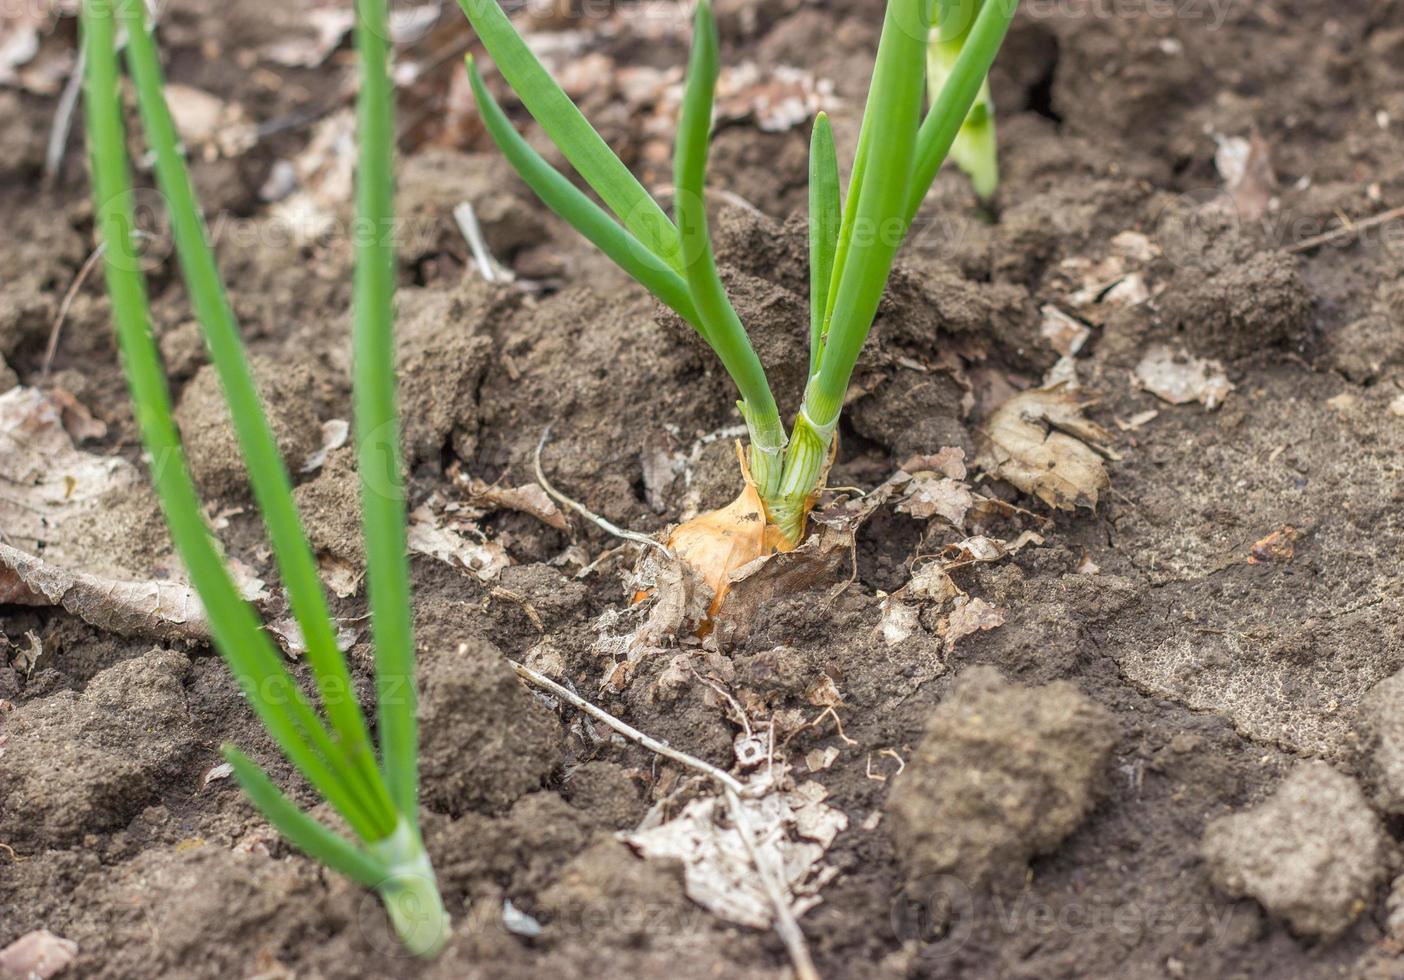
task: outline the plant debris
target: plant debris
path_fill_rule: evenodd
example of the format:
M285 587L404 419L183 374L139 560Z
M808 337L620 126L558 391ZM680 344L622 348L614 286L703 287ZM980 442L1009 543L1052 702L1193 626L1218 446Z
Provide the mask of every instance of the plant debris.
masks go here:
M16 387L0 396L0 534L7 543L30 552L44 551L50 560L63 557L60 524L97 506L99 498L113 490L136 482L136 468L122 458L97 456L76 448L74 433L91 433L94 420L69 394L46 393L32 387Z
M302 473L315 472L324 465L330 452L345 445L350 431L349 421L342 419L332 419L322 423L322 442L319 448L307 456L301 468Z
M1034 389L1015 395L1000 405L980 429L980 453L976 462L985 471L1038 498L1053 509L1070 510L1080 507L1095 509L1100 494L1110 483L1102 458L1117 459L1110 447L1111 434L1084 416L1085 405L1063 384Z
M967 474L963 449L947 448L934 456L912 458L903 463L900 472L908 476L894 509L922 520L940 517L956 528L964 528L967 512L974 506L976 499L965 479Z
M686 892L691 899L722 919L758 929L769 929L773 921L773 906L756 875L749 848L728 816L727 802L716 795L692 799L675 818L662 823L656 809L637 830L619 835L644 858L676 859L683 863ZM848 819L842 812L824 803L828 791L812 779L786 791L775 787L765 769L751 777L740 800L754 835L752 846L771 868L782 869L784 894L797 918L820 902L819 890L839 872L821 861L838 834L848 827Z
M1247 562L1251 564L1273 563L1282 564L1291 563L1295 553L1295 543L1301 536L1301 531L1289 525L1284 525L1253 544Z
M503 569L513 563L501 543L484 538L470 522L443 523L442 517L434 512L432 500L410 511L407 533L409 551L433 557L450 565L464 569L484 583L495 581ZM473 540L462 532L477 535L481 540Z
M472 504L486 512L496 510L511 510L527 514L556 529L564 531L569 530L569 524L565 515L539 484L532 483L514 487L506 487L488 484L477 478L466 478L459 474L458 482L465 484Z
M1006 611L990 604L981 598L957 597L951 613L940 622L937 631L945 643L947 652L953 651L959 640L980 631L987 631L1004 624L1007 617Z
M25 934L0 951L0 980L47 980L63 972L75 960L78 950L78 943L60 937L45 929L39 929Z
M229 103L210 93L185 85L167 84L166 95L171 115L181 139L187 147L198 149L202 157L207 160L240 155L253 146L257 139L256 128L242 107L234 103Z
M0 543L0 603L39 606L59 606L93 626L121 635L161 640L209 641L209 625L204 609L193 589L183 583L165 580L126 581L67 570ZM245 599L263 598L261 581L245 581Z
M13 87L38 95L56 95L63 86L73 69L75 52L71 43L56 30L60 18L77 14L77 0L53 0L47 3L24 3L8 4L0 9L0 87Z
M1215 166L1224 184L1223 194L1211 206L1227 209L1241 222L1248 223L1258 221L1271 206L1276 188L1276 178L1271 163L1268 145L1255 129L1249 137L1226 137L1214 134L1218 146L1214 158Z
M1177 405L1198 401L1211 411L1220 406L1234 387L1225 374L1224 367L1219 361L1193 357L1182 350L1174 350L1164 345L1156 345L1148 350L1137 366L1134 379L1143 388L1167 402Z

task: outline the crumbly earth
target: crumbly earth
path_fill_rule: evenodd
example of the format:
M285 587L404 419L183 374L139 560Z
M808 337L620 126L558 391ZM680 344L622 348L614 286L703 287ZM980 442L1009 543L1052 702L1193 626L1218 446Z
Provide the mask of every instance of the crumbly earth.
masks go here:
M1207 827L1202 848L1215 883L1232 895L1250 895L1303 936L1332 938L1344 931L1366 907L1394 862L1393 844L1356 783L1324 762L1311 762L1294 769L1268 801L1248 811L1218 818Z
M411 504L468 523L515 563L492 582L421 554L412 559L426 732L423 827L457 931L438 962L404 960L373 897L288 849L216 767L221 742L240 744L305 806L317 803L278 754L214 651L104 634L58 609L0 605L0 948L40 927L77 942L76 977L785 976L786 952L773 934L726 924L687 899L678 867L642 861L614 838L679 788L678 769L516 685L496 653L526 660L658 738L729 767L741 709L754 730L784 729L781 757L849 818L824 860L836 872L801 923L824 977L1395 976L1404 929L1388 898L1388 847L1248 886L1243 868L1333 820L1322 807L1350 796L1339 823L1399 834L1398 681L1403 662L1404 293L1398 224L1360 224L1404 201L1404 9L1399 4L1277 0L1233 5L1025 4L994 73L1003 185L985 206L954 171L940 175L907 243L855 378L830 485L874 489L910 457L957 446L973 460L978 426L1006 396L1070 369L1044 328L1053 307L1087 329L1071 363L1092 418L1114 434L1099 509L1057 514L990 478L974 489L1015 506L992 533L1040 535L1014 556L953 571L955 585L1003 612L1004 624L948 643L946 612L927 602L894 634L891 596L962 533L882 506L858 530L848 587L770 596L732 640L651 651L617 684L599 638L630 615L623 583L634 553L584 521L567 530L471 498L471 479L504 489L531 484L536 449L552 482L607 519L648 533L736 495L731 385L699 340L548 213L505 168L465 103L458 52L471 42L452 6L399 56L431 66L407 82L401 99L400 359ZM191 153L235 311L269 396L312 541L330 577L354 585L362 569L354 452L344 447L303 473L327 421L350 418L350 202L333 200L331 232L300 239L274 189L344 103L352 62L344 48L315 68L273 60L268 46L311 35L308 0L166 4L160 24L171 80L235 101L261 129L251 150ZM47 338L93 242L83 154L75 138L54 181L40 175L57 97L0 87L0 382L64 388L108 427L83 448L140 458L99 275L75 290L46 383ZM787 412L795 408L805 333L806 125L766 131L742 112L719 124L710 177L719 263ZM991 704L1067 705L1076 730L1031 723L1019 759L1076 758L1076 779L1047 779L1048 812L1002 825L998 861L961 848L956 887L912 891L912 820L948 820L917 789L934 785L927 732L963 703L975 669L999 671ZM687 54L683 8L559 6L524 13L553 59L606 140L660 194L670 186L668 78ZM725 64L797 67L833 84L829 108L844 161L854 145L882 3L718 0ZM149 256L154 325L224 548L278 592L279 582L246 486L239 478L188 299L157 227ZM66 550L143 578L175 567L152 494L127 489ZM1155 344L1218 361L1233 388L1218 409L1165 403L1132 379ZM364 703L372 705L363 587L332 600L355 637L347 654ZM489 248L518 282L484 284L451 213L471 201ZM1321 762L1337 789L1283 815L1300 764ZM1247 185L1227 191L1214 157L1257 146ZM530 937L504 928L504 902L542 927ZM1266 813L1285 817L1250 837L1205 828L1246 826ZM514 99L503 100L532 141L547 148ZM1348 221L1358 233L1311 242Z
M1096 802L1117 734L1110 714L1065 681L1033 689L1007 684L993 667L977 666L963 672L932 715L925 734L905 769L894 781L886 809L893 843L910 878L950 874L972 889L996 883L1007 889L1021 885L1030 856L1053 851L1080 823Z

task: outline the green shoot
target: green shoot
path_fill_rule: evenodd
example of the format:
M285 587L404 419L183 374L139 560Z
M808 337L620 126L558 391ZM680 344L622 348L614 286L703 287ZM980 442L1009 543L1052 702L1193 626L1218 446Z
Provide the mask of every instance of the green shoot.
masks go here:
M820 112L816 117L811 136L809 172L809 218L811 331L809 373L811 377L817 372L820 359L824 325L838 239L842 207L836 150L831 128L826 114Z
M448 923L418 828L413 652L404 559L404 503L400 494L392 379L388 381L394 258L384 234L373 235L357 256L357 415L377 663L381 756L379 766L334 630L317 572L216 265L164 95L159 59L142 0L85 0L82 9L86 112L97 226L105 245L105 272L122 359L155 486L176 546L207 611L213 638L257 714L286 757L345 821L356 840L348 840L297 808L252 761L230 745L223 750L246 794L292 844L338 872L380 893L401 940L415 954L433 955L447 939ZM182 273L226 397L255 494L301 631L326 721L310 705L231 579L205 521L183 454L151 325L145 282L135 249L131 181L121 109L116 37L119 25L128 36L127 59L160 188L167 202ZM361 157L358 204L361 219L381 229L390 218L390 102L384 0L361 0L357 36L363 59Z
M930 0L889 0L846 196L841 191L833 135L823 114L814 121L810 168L810 282L809 383L787 440L760 364L717 273L707 231L705 177L713 95L719 71L718 35L709 0L699 0L675 150L675 221L670 223L545 71L494 0L458 0L509 85L590 188L600 196L613 218L528 147L495 103L469 60L471 83L489 133L526 182L555 211L692 326L716 352L741 393L740 409L749 429L751 474L780 547L794 546L804 533L809 507L821 486L850 377L872 324L896 254L933 179L985 87L987 74L1014 14L1018 0L983 0L951 63L930 67L927 54L932 12ZM924 120L921 113L928 68L946 73L932 80L932 104Z
M987 77L982 83L975 101L960 128L950 151L950 158L970 179L977 196L984 202L992 198L998 186L999 176L994 110ZM929 97L934 103L954 69L963 46L969 24L962 15L965 5L958 3L942 3L940 21L932 31L927 62ZM982 0L975 0L974 12L978 13Z

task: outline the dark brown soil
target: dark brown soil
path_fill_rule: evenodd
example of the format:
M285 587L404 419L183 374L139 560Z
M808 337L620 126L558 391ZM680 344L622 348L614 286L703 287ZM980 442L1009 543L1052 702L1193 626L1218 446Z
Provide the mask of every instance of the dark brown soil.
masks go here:
M793 733L783 756L849 818L824 860L838 871L801 923L825 977L1396 977L1404 932L1390 897L1404 781L1400 729L1403 656L1404 272L1398 224L1301 250L1308 237L1404 204L1404 8L1387 0L1038 5L1029 0L994 73L1004 183L986 208L953 170L941 174L904 254L857 375L831 485L876 487L911 455L956 445L974 457L978 424L1005 395L1036 384L1059 358L1039 329L1049 303L1092 326L1075 366L1094 418L1116 435L1099 509L1006 523L1040 531L1044 544L955 574L959 587L1006 612L1005 624L946 645L931 607L899 643L883 640L883 601L954 534L886 507L860 530L849 589L785 595L762 604L752 628L713 649L686 642L646 656L620 684L596 641L630 616L623 584L633 553L589 524L565 532L508 509L477 521L515 563L492 584L423 555L413 561L421 674L425 835L458 930L432 965L401 958L374 898L288 849L228 780L205 781L223 741L237 742L310 806L214 651L109 636L58 610L0 605L0 948L40 927L78 942L77 977L783 977L789 962L773 934L724 923L687 899L677 865L643 861L615 837L674 791L679 772L520 685L500 657L524 659L670 744L729 767L738 724L718 684L759 724L816 715L815 685L839 692L838 718ZM731 384L702 344L529 197L462 111L455 46L469 43L449 3L440 24L401 57L455 53L405 92L400 186L402 395L413 502L472 506L465 477L509 487L532 483L532 455L550 425L543 465L555 484L610 520L650 533L736 494ZM358 572L354 455L339 449L316 472L299 472L329 419L349 419L349 238L339 233L298 245L258 191L311 140L311 121L342 104L351 63L344 50L315 70L270 63L259 49L296 31L311 3L189 1L167 4L161 20L171 79L239 103L268 133L250 152L194 165L203 200L231 231L217 245L319 556ZM744 120L721 127L712 164L719 260L787 412L799 393L806 296L803 224L806 126L771 134ZM39 385L49 327L93 240L80 141L53 187L39 176L55 99L0 88L0 385ZM718 2L726 63L788 64L833 81L839 146L852 147L882 9L878 0ZM156 323L197 472L230 554L278 585L174 263L157 255L151 275ZM682 64L687 18L667 4L556 22L583 32L574 59L608 57L581 93L584 109L653 187L671 180L652 95L639 102L622 69ZM110 427L89 449L138 459L136 440L98 276L72 302L51 377ZM150 577L173 565L151 494L126 489L82 538L93 567ZM1221 360L1235 387L1219 410L1166 404L1133 383L1137 363L1156 343ZM1267 146L1277 183L1262 214L1217 208L1216 140L1256 136ZM1145 303L1074 303L1081 271L1125 250L1126 231L1144 236ZM450 214L471 199L495 253L527 286L482 283ZM1353 848L1341 867L1297 868L1314 826L1329 824ZM348 656L368 699L371 656L364 628ZM533 939L503 928L504 900L542 925ZM1329 792L1277 791L1302 763ZM1257 542L1287 527L1292 549L1249 561ZM986 479L977 490L1047 513L1011 488ZM361 588L333 602L350 623L365 613ZM15 667L32 631L46 653L29 672ZM833 748L833 765L808 773L806 753Z

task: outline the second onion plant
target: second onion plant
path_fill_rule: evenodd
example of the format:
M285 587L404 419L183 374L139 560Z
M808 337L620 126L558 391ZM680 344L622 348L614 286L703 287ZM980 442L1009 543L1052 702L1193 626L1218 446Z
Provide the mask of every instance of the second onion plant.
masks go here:
M809 181L811 307L807 387L788 434L760 362L718 276L708 236L705 183L714 94L719 72L719 37L709 0L697 2L692 45L675 145L674 213L671 219L616 156L527 47L496 0L458 0L506 82L604 206L599 205L543 159L513 127L469 60L470 81L488 132L523 179L548 206L693 327L717 354L740 392L739 408L749 433L749 470L768 522L772 547L784 550L797 544L805 532L808 512L822 484L850 377L871 327L896 254L936 174L976 102L1017 6L1017 0L983 0L924 113L928 45L935 15L933 0L889 0L846 194L841 191L835 144L827 119L820 113L812 130ZM967 6L969 0L941 0L940 7Z

